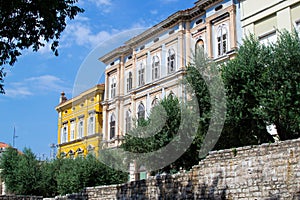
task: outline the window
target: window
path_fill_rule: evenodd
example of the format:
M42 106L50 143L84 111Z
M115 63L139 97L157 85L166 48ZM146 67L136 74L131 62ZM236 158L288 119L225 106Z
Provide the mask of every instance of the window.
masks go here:
M145 82L144 77L145 79L144 75L145 69L142 63L141 62L140 67L138 71L138 85L140 86L144 85Z
M73 159L74 157L75 152L72 150L71 150L67 153L69 154L69 158Z
M174 99L175 98L175 94L171 91L168 96L169 99Z
M93 135L95 131L95 118L93 114L92 113L89 117L88 122L88 135Z
M297 22L296 20L295 26L296 24L295 28L298 33L299 37L300 35L300 20L298 20Z
M94 153L95 147L91 145L88 145L87 150L89 155L91 155L95 156L95 151Z
M154 56L152 62L152 80L158 79L160 74L159 75L160 65L160 61L158 57L159 56Z
M75 121L71 121L70 132L70 139L72 142L75 138Z
M141 102L140 105L138 107L138 114L137 112L138 116L138 120L143 119L145 119L145 108L143 104Z
M129 109L126 113L125 120L125 130L127 134L131 129L131 113Z
M228 36L227 29L225 25L221 25L218 29L217 36L217 55L219 56L224 55L227 51L228 42L227 39L228 41Z
M204 50L204 41L201 39L200 39L196 42L195 49L195 53L199 52L197 51L200 50Z
M63 143L67 142L68 133L67 124L67 123L63 125L61 133L61 143Z
M167 59L168 63L167 64L168 68L168 72L169 74L175 71L175 53L174 49L169 49L168 53L168 57Z
M272 30L274 31L271 31L262 35L261 35L257 38L259 38L259 41L261 44L268 45L271 43L275 43L277 39L276 32L276 30Z
M111 84L111 98L114 98L116 95L116 80L117 79L113 78Z
M153 107L158 104L158 98L155 98L152 102L151 106Z
M84 156L84 150L83 150L80 148L79 147L76 151L78 156L78 158L83 158Z
M132 72L129 72L127 80L127 92L129 92L132 88Z
M83 137L84 126L84 122L82 117L80 120L79 118L78 127L78 131L77 138L79 139Z
M114 138L115 136L115 116L116 115L112 114L110 120L110 139Z

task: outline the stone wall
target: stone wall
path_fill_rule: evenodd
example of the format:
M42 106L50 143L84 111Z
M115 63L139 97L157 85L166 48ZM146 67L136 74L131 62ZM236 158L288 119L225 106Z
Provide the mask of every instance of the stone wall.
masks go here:
M35 196L19 195L0 195L0 200L43 200L43 197L41 196Z
M106 200L111 199L224 199L253 200L257 199L272 200L282 199L291 200L300 200L300 139L287 141L271 144L264 144L259 146L247 147L212 152L196 166L188 172L183 172L173 175L164 175L156 177L151 177L147 180L125 183L127 184L86 188L82 194L78 196L78 199L89 199L91 200L102 199Z

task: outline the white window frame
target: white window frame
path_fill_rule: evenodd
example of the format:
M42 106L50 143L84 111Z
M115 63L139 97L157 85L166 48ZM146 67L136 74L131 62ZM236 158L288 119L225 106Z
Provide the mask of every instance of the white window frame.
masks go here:
M170 74L176 71L176 53L174 49L172 48L168 50L167 64L168 70L168 74Z
M155 80L160 78L160 60L158 56L156 55L157 56L153 56L152 61L152 80Z
M116 96L116 78L113 77L111 80L110 88L110 92L112 92L110 94L112 99L113 98Z
M132 84L133 78L132 77L132 73L131 70L128 74L127 81L126 85L127 83L127 92L129 92L132 88Z
M140 63L140 65L138 71L138 86L143 86L145 83L145 68L143 63Z
M145 117L146 114L145 107L143 103L140 103L137 110L138 110L137 115L138 120L143 119L141 118L145 119L146 115Z
M116 119L114 113L112 113L110 117L109 130L109 138L110 140L116 137Z
M70 128L70 141L76 140L75 139L75 129L76 125L75 120L73 121L71 121Z
M277 39L277 35L276 30L272 30L270 31L265 33L260 35L261 36L258 36L259 41L260 43L265 45L267 46L271 43L275 43Z
M95 134L95 116L93 113L89 115L88 122L88 135L91 135Z
M129 110L127 110L125 116L125 132L128 133L131 129L131 111Z
M217 50L216 52L218 57L221 56L225 55L228 50L229 46L229 33L228 28L226 24L222 24L218 26L216 36L216 41L217 47L216 45Z
M66 123L64 124L63 125L63 126L61 130L61 143L65 143L68 142L68 124Z
M84 137L84 118L80 118L78 122L78 131L77 138L80 139Z

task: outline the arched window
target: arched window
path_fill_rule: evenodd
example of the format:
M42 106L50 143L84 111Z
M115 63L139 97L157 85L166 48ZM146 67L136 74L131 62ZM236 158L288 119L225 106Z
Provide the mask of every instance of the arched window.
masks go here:
M94 146L90 144L90 146L89 144L87 148L88 154L93 155L95 155L95 151L94 153L95 147Z
M127 82L127 92L129 92L132 88L132 72L130 72L128 73Z
M127 134L131 129L131 112L129 109L126 113L125 120L125 130Z
M228 45L228 32L226 26L226 25L222 24L224 25L222 25L218 28L217 37L217 50L218 56L224 55L227 51Z
M138 85L140 86L144 85L145 81L144 79L145 75L144 77L145 69L143 63L141 63L139 68L138 71Z
M152 60L152 80L158 79L160 75L159 73L160 69L160 61L158 56L154 56Z
M75 154L76 153L72 150L71 150L68 152L69 158L73 159Z
M116 115L112 114L110 120L110 139L111 139L115 137L115 122L116 124L115 120L115 116Z
M154 98L151 104L152 108L153 107L158 104L158 98Z
M167 60L168 62L167 64L168 68L168 72L169 74L175 71L175 53L174 49L169 49L168 52L168 56Z
M171 90L170 93L169 92L168 98L173 99L175 98L175 95Z
M198 39L200 40L197 40L195 47L195 53L197 53L197 51L201 48L203 51L204 49L204 41L202 39Z
M138 107L138 114L137 112L138 116L138 120L143 119L145 119L145 108L143 104L141 102L140 105Z
M114 77L111 82L111 98L114 98L116 95L116 80Z

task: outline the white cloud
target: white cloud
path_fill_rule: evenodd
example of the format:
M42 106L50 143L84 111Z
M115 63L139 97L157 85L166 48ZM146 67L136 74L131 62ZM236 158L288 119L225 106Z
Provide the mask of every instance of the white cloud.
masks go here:
M15 98L25 97L52 92L54 92L58 93L62 91L69 92L71 91L71 88L66 87L66 83L61 79L55 76L51 75L41 75L43 76L31 77L26 79L20 82L16 82L9 84L5 90L6 93L5 96Z
M98 8L100 12L105 14L106 13L112 12L111 11L111 9L113 5L112 2L112 0L89 0L90 3L95 4L97 8Z
M161 0L162 3L171 3L178 2L178 0Z
M63 44L62 46L70 46L74 44L74 41L78 46L94 47L101 42L107 40L111 35L109 32L105 31L101 31L95 34L93 34L91 29L92 28L87 25L80 22L76 22L78 23L73 23L68 25L62 38Z
M158 14L158 10L152 10L149 12L153 15L154 15Z
M110 0L88 0L91 2L96 4L98 8L99 7L106 6L111 6L112 5L112 1Z
M108 40L118 34L122 32L125 32L134 29L140 29L148 27L144 25L147 24L143 21L139 21L133 24L132 25L132 26L125 30L111 29L108 31L104 30L94 33L91 26L87 23L78 22L70 23L67 27L63 34L61 41L61 47L69 47L75 44L79 46L84 46L88 48L94 48L98 45Z
M19 87L12 86L14 87L9 87L6 89L5 90L5 96L14 98L17 97L21 97L32 96L33 94L30 90L30 89L25 86L17 86Z

